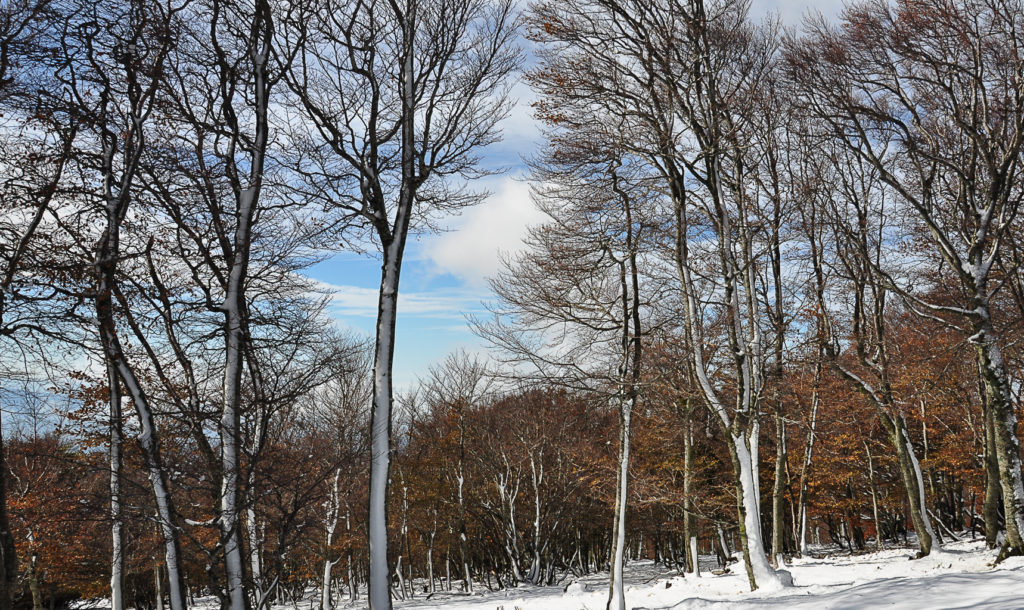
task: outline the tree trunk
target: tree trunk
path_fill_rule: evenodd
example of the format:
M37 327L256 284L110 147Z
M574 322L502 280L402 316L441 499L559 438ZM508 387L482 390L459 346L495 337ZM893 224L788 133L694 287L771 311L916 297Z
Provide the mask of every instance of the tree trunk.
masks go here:
M697 519L694 513L693 494L693 469L694 453L692 411L687 407L689 414L686 423L686 429L684 435L684 464L683 483L684 511L683 526L684 538L689 544L686 555L686 571L690 573L699 574L698 558L696 554L697 532Z
M430 593L434 593L436 590L435 585L434 566L433 557L435 532L432 531L429 540L427 551L427 559L428 589Z
M373 403L371 414L371 448L368 539L370 556L369 601L371 610L391 610L391 571L388 565L388 520L387 499L390 480L391 450L392 371L394 344L394 334L397 316L398 283L400 270L400 255L393 244L386 250L382 276L379 300L376 345L373 370L374 380Z
M368 543L370 559L369 590L368 598L370 610L390 610L392 605L389 587L391 574L388 564L388 520L387 501L391 460L392 377L398 294L402 259L414 202L417 173L415 154L415 118L414 45L416 30L413 3L406 3L406 11L399 19L403 32L402 67L400 73L401 123L401 181L394 225L389 235L380 234L383 260L377 319L373 373L374 383L370 427L371 462L370 469Z
M164 610L163 589L161 579L161 568L159 562L154 562L154 574L155 596L155 606L156 610Z
M813 448L815 440L817 413L820 399L818 389L822 368L820 363L816 363L815 367L814 388L812 394L812 401L810 423L801 469L799 482L798 513L798 525L799 529L798 540L798 549L801 555L806 554L807 550L807 503L809 474L813 456Z
M111 610L124 610L124 599L123 595L125 559L124 554L124 541L121 499L123 433L120 383L115 368L108 362L107 367L109 415L109 434L110 438L109 459L110 514L111 518L111 577L110 581L111 599Z
M530 458L531 476L534 498L533 546L533 558L527 580L534 585L539 585L542 577L541 560L541 504L540 487L544 475L543 462L539 464L531 449Z
M626 517L628 498L628 486L631 428L631 417L634 399L630 396L620 404L620 427L617 478L617 488L614 512L614 523L612 532L613 544L609 590L609 599L606 606L607 610L626 610L623 581L626 545Z
M869 483L872 501L873 519L875 528L876 546L878 550L883 550L882 535L882 530L879 518L879 514L877 498L877 490L875 482L873 463L873 459L868 442L865 439L864 445L868 462Z
M224 551L226 592L231 610L247 610L249 603L244 587L245 569L241 536L241 482L240 475L241 461L240 422L241 380L244 363L245 329L243 288L247 265L248 249L248 233L239 228L236 232L236 255L238 259L233 263L224 307L226 319L224 391L220 423L221 453L221 487L219 523L221 539ZM251 201L242 205L243 209L250 209Z
M918 537L919 549L918 557L924 557L931 553L933 544L938 544L927 510L924 484L920 466L910 439L905 419L900 416L892 418L883 417L882 422L888 431L890 440L897 452L898 461L905 488L907 492L910 516Z
M28 568L28 581L30 592L32 599L32 606L33 610L43 610L43 602L38 573L37 556L34 551L30 550L30 556Z
M984 464L986 479L986 487L983 508L983 516L985 527L986 546L994 550L998 545L999 535L1002 529L999 511L1002 496L1001 481L995 438L995 419L992 410L988 408L987 394L983 391L982 398L983 416L985 428L984 457Z
M784 504L785 482L785 469L787 458L785 423L781 413L781 399L775 415L776 435L776 457L772 501L772 565L778 569L782 561L784 533Z
M246 531L249 547L249 560L250 576L257 598L257 608L265 596L262 567L261 553L263 542L255 509L255 479L254 472L251 470L247 487L249 497L245 511L246 516L245 523Z
M115 271L120 254L119 247L120 222L124 212L120 206L126 204L119 200L111 200L107 203L105 232L97 249L95 264L98 280L95 304L101 342L107 366L116 371L134 406L139 419L140 429L138 438L150 479L165 548L165 561L168 568L168 582L171 610L183 610L186 606L180 560L180 547L177 528L174 524L175 512L166 474L163 466L156 434L155 418L148 399L133 369L126 361L115 327L112 295L115 284Z
M353 567L354 557L352 543L349 542L347 553L347 566L346 566L349 591L349 596L350 602L355 602L358 598L358 589L357 574ZM347 511L345 519L346 521L346 530L351 540L351 522L350 515Z
M18 570L15 544L10 525L7 506L7 474L8 470L7 453L4 443L2 409L0 409L0 610L9 610L13 604L13 593L17 583Z
M1016 434L1017 420L1011 396L1008 378L1003 362L1001 351L995 339L986 307L983 321L975 326L976 334L970 338L975 345L980 368L984 375L987 403L992 416L996 458L998 463L1005 518L1006 537L997 559L997 564L1007 557L1024 554L1024 543L1021 538L1024 531L1024 483L1018 438Z
M760 504L756 489L756 467L752 455L751 443L743 436L730 435L730 452L733 462L739 520L739 532L743 555L749 583L752 591L761 588L773 589L782 585L780 578L773 569L766 556L760 520Z

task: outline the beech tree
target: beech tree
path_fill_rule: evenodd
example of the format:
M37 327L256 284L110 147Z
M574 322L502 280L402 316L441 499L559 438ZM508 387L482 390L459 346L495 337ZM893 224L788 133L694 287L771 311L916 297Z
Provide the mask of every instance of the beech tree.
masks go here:
M49 335L53 327L47 324L42 305L54 295L40 275L45 273L49 257L38 234L46 232L44 218L48 213L70 156L70 148L77 131L77 124L58 112L48 116L53 106L33 93L51 83L30 67L47 56L48 40L43 34L52 12L49 0L6 3L0 9L0 103L12 113L3 126L10 132L0 142L0 160L5 176L0 187L5 208L0 217L0 376L4 381L19 368L16 364L26 333ZM18 570L16 552L7 509L7 467L3 435L3 417L0 411L0 607L10 607ZM43 134L38 139L28 135L37 130Z
M137 190L138 171L149 149L150 125L171 44L170 30L177 9L174 5L139 1L120 7L86 3L70 3L61 14L58 35L64 53L56 74L62 87L55 102L88 130L76 145L77 184L68 190L83 193L89 207L77 213L98 219L102 228L98 236L88 230L88 223L61 223L86 252L91 250L94 284L84 290L94 305L109 387L110 420L110 476L112 531L112 602L119 608L122 603L123 542L121 528L121 389L122 383L141 423L139 438L144 453L165 546L165 558L170 576L171 605L174 610L186 607L180 570L180 549L175 513L161 454L151 399L126 355L117 326L115 307L119 265L125 253L121 244L121 228Z
M857 391L862 393L874 407L896 453L908 499L908 505L918 538L920 557L927 556L938 542L929 515L920 463L908 429L907 414L894 389L890 350L890 333L887 322L893 310L885 283L875 271L883 262L886 234L891 231L887 225L889 194L879 183L877 174L870 168L840 152L832 159L833 173L829 174L839 185L824 211L831 226L830 239L835 245L828 250L832 260L821 260L826 250L822 241L811 246L818 314L821 318L822 331L819 335L823 350L835 370ZM856 368L841 354L840 337L835 334L835 324L825 292L834 288L825 283L824 265L837 270L833 273L847 282L853 296L849 313L853 346L848 349L855 354Z
M644 167L633 163L616 144L616 128L601 129L599 119L579 115L581 127L571 133L553 132L550 137L556 142L549 156L535 161L535 178L545 186L535 189L537 205L549 216L548 222L532 230L527 253L510 264L491 286L502 302L494 308L495 320L477 324L478 332L503 351L508 363L527 366L517 374L605 395L619 415L619 434L609 608L625 608L623 577L626 549L626 523L632 418L640 396L642 356L645 338L657 323L652 319L650 304L663 296L641 267L653 244L649 199L653 196L644 183Z
M392 373L400 275L409 232L429 229L428 218L438 212L456 210L480 201L483 195L471 191L460 181L485 174L477 162L480 150L498 139L500 122L509 111L508 80L520 63L520 53L514 42L517 24L510 1L454 0L421 0L356 2L318 0L293 13L285 47L297 57L286 77L298 105L313 128L306 138L310 163L300 168L314 199L365 228L383 258L373 368L374 387L371 420L370 519L370 608L391 608L387 500L389 484L393 396Z
M791 42L787 50L792 78L801 85L801 104L827 127L839 142L871 168L898 199L902 217L923 229L933 247L930 259L947 267L958 281L961 294L956 305L936 303L912 293L899 278L887 273L886 284L924 317L942 320L959 328L974 345L985 390L985 407L993 414L995 451L1001 475L1004 510L1007 518L1006 537L999 559L1024 553L1024 485L1010 384L1003 353L1006 340L996 332L992 300L1003 285L992 277L1021 207L1020 164L1024 135L1024 108L1019 95L1021 75L1019 6L1012 2L900 2L893 6L881 1L854 3L846 11L838 28L819 20L810 24L807 36Z
M492 281L494 317L472 322L494 349L489 360L459 352L428 368L416 389L395 395L392 377L401 270L409 241L485 197L473 180L502 171L485 159L512 104L508 94L521 63L519 20L513 0L180 0L14 0L0 4L0 299L0 607L109 596L113 609L154 602L183 610L198 593L236 610L307 601L328 610L367 593L375 610L426 593L440 598L609 572L608 608L625 609L627 564L640 557L693 577L712 553L723 569L741 557L750 589L786 586L786 555L829 543L850 552L896 543L924 555L983 528L995 560L1023 553L1024 497L1015 415L1022 393L1024 296L1020 166L1024 137L1018 4L1009 0L859 0L835 24L808 18L803 33L779 36L776 22L752 23L745 0L536 0L524 18L539 61L527 73L544 142L527 160L533 203L547 216ZM329 287L311 278L340 250L378 254L381 269L373 347L333 326ZM10 380L45 378L53 388L19 391ZM48 393L63 399L52 411L38 409Z

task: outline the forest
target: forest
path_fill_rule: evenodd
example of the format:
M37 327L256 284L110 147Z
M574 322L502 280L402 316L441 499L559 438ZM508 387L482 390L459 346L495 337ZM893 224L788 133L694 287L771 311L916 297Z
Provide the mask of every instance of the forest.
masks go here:
M571 583L601 573L607 610L633 608L625 573L643 561L683 576L738 574L747 593L793 588L790 565L825 552L859 554L901 547L920 563L963 541L983 539L990 567L1024 556L1024 477L1020 446L1024 361L1024 5L1018 0L850 0L835 19L809 11L798 25L752 18L749 0L3 0L0 14L0 610L82 607L256 610L400 605ZM528 103L542 140L518 162L542 221L531 226L520 250L504 254L483 310L464 317L482 346L418 365L417 383L396 383L394 361L404 302L399 282L411 244L489 197L483 181L514 171L490 157L514 108ZM374 333L366 334L335 319L329 288L310 271L355 257L380 264Z

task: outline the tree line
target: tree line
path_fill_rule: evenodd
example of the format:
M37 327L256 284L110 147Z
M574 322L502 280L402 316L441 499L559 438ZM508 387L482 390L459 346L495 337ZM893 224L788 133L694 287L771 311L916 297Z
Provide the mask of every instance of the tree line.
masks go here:
M0 90L4 210L0 216L0 344L5 442L0 453L0 606L61 604L78 597L109 596L113 609L150 604L182 610L207 594L234 610L298 600L311 585L323 610L365 594L372 609L422 594L558 582L600 569L610 572L609 609L624 609L623 565L642 556L699 575L699 555L716 554L720 569L744 569L751 589L787 587L786 559L827 541L855 550L913 537L920 558L959 536L982 534L1001 560L1024 552L1024 488L1018 434L1024 284L1020 274L1024 71L1018 42L1024 8L1013 0L864 0L848 5L836 23L809 15L797 31L751 21L745 0L538 0L526 6L486 0L179 0L18 0L0 13ZM392 380L400 276L407 239L485 197L472 181L493 171L483 161L513 103L508 93L520 74L533 88L544 141L527 158L534 202L546 216L491 284L496 299L471 325L491 348L487 360L459 352L429 368L417 386L396 393ZM377 253L381 274L376 331L368 340L340 329L329 319L326 294L303 273L340 250ZM536 61L523 72L522 37L533 43Z

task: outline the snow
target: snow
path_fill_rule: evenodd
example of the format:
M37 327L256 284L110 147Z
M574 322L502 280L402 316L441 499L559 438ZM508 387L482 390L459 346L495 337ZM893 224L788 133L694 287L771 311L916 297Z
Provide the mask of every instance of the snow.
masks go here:
M817 556L794 560L778 573L791 575L795 586L769 591L760 589L751 593L741 563L732 563L730 573L714 575L717 566L714 556L701 556L702 577L685 576L649 561L630 562L625 570L626 607L631 610L754 610L762 608L809 610L829 609L862 610L885 608L900 610L965 609L1019 609L1024 607L1024 557L1011 557L998 566L992 566L997 551L985 549L984 539L947 543L941 551L917 560L910 559L916 552L916 545L854 555L847 553L824 555L825 549L811 545L811 552ZM603 572L549 586L522 585L514 589L471 594L455 591L434 593L429 600L423 592L413 600L394 602L395 610L604 610L608 600L608 572ZM301 602L270 606L272 610L309 610L319 605L317 590L310 588ZM365 588L358 602L335 598L335 608L366 608ZM198 598L191 610L213 610L220 607L215 597ZM110 605L92 599L77 606L97 610ZM422 592L424 581L416 580L417 589Z
M744 520L746 535L746 543L750 549L750 568L753 573L753 580L761 591L777 591L789 585L788 576L777 573L769 563L765 555L754 550L764 547L760 521L759 490L757 484L755 456L757 455L755 446L748 449L744 436L733 435L732 439L739 469L739 479L742 491L740 499L744 507ZM755 431L751 436L751 445L757 436Z
M992 567L996 552L985 549L983 540L948 543L940 554L910 561L916 550L909 548L889 549L867 554L798 559L785 568L793 577L794 587L774 590L750 592L741 564L732 564L732 572L722 575L712 575L710 570L716 567L712 556L701 557L703 578L685 577L648 561L629 563L625 575L627 608L637 610L711 608L716 610L769 608L842 609L896 608L906 610L944 608L1021 608L1024 604L1024 558L1010 558L997 567ZM607 603L607 572L551 587L521 586L515 589L475 595L437 594L431 599L420 598L395 604L396 609L421 610L448 608L455 610L603 610Z

